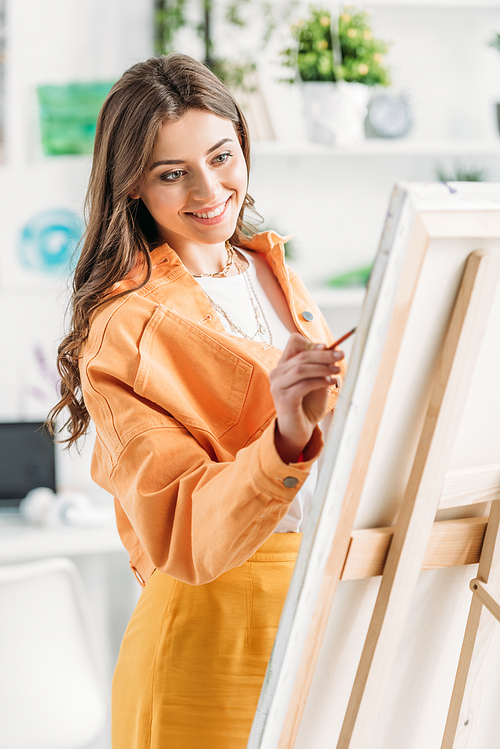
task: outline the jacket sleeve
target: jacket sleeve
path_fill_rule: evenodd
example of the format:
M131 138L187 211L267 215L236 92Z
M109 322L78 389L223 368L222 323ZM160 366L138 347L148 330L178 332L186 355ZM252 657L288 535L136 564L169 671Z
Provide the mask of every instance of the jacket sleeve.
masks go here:
M306 452L304 462L289 465L282 462L274 445L275 419L255 442L237 452L234 460L216 463L186 429L166 419L165 424L139 433L127 443L108 479L100 462L93 470L95 480L117 496L147 555L157 569L179 580L195 585L209 582L224 572L245 562L271 534L288 509L293 498L304 482L323 444L320 429L316 430Z

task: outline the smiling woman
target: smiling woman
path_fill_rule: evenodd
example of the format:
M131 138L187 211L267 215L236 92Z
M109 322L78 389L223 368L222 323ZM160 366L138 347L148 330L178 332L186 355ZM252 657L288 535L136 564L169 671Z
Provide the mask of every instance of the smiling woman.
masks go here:
M254 203L248 192L249 146L246 122L232 95L206 67L184 55L171 55L136 64L114 85L100 113L87 201L88 225L74 280L72 327L59 349L61 399L50 415L51 421L68 407L69 446L85 433L92 418L97 433L92 466L93 479L115 497L117 525L133 570L144 589L124 637L113 681L112 710L113 749L241 749L245 748L301 538L303 523L316 483L316 462L323 445L321 426L334 408L344 367L342 351L326 349L334 340L317 306L298 278L285 267L283 239L272 231L254 235L245 215Z

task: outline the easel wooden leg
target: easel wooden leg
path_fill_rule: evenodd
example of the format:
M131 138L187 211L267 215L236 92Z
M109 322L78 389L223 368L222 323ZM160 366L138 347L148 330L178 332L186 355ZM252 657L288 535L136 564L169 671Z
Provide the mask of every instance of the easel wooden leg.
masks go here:
M473 595L449 710L441 749L471 749L475 746L474 741L475 727L474 718L478 711L477 704L481 696L481 691L475 688L479 676L489 665L488 653L496 636L500 633L500 624L494 619L500 619L493 605L490 611L485 610L485 605L490 602L486 596L486 602L478 595ZM488 585L498 597L500 590L500 501L496 500L492 505L477 575L478 579Z
M475 251L469 257L433 382L430 402L412 470L391 545L380 589L338 743L337 749L366 749L370 744L370 734L373 730L392 669L438 506L461 414L456 404L466 400L474 364L477 357L500 275L500 258L491 253Z

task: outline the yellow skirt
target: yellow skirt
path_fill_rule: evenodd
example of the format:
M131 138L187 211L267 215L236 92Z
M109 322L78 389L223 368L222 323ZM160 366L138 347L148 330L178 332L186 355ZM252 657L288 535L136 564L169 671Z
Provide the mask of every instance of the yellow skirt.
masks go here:
M155 571L145 587L125 633L113 680L112 707L112 748L118 749L245 749L302 536L295 533L274 533L246 563L225 573L211 583L199 586L188 585Z

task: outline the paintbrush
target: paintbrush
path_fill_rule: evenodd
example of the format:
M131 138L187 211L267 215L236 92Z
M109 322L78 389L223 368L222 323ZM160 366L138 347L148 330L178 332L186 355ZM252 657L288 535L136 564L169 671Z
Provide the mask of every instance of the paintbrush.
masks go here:
M331 350L335 348L340 344L342 343L354 334L356 330L356 327L351 330L345 334L336 341L329 347L328 346L328 350Z

